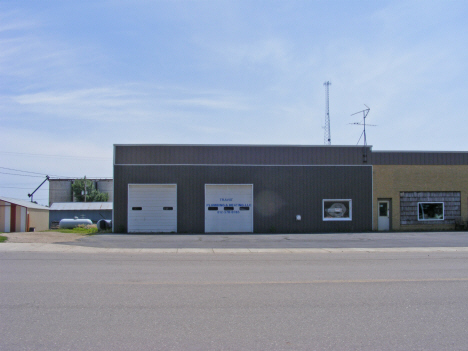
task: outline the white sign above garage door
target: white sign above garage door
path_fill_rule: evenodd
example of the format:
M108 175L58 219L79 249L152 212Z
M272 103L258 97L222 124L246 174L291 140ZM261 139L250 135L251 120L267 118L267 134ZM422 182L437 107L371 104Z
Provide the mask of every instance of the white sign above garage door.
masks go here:
M128 233L148 233L177 232L177 184L129 184L128 189Z
M245 233L249 233L253 232L253 184L225 184L221 185L215 184L205 184L205 232L210 233Z

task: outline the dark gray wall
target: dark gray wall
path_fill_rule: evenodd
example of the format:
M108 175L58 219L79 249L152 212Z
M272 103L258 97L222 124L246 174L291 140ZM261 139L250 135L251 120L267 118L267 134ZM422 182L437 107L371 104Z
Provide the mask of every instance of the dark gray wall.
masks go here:
M468 165L468 152L394 151L372 151L372 146L320 146L256 145L115 145L115 164L182 164L189 165L193 164L256 165L360 165L364 164L387 165ZM363 162L365 153L367 160Z
M227 165L231 164L242 165L358 165L363 164L363 146L284 146L238 145L115 145L115 164L183 164L187 165L200 164L208 164ZM366 147L367 153L370 153L370 147Z
M394 152L388 151L373 151L370 155L368 162L375 165L468 165L468 152L417 152L395 151Z
M330 232L351 232L370 231L372 227L372 166L192 166L183 165L177 166L127 166L115 165L114 170L114 231L126 231L127 225L128 184L177 184L178 218L178 233L204 233L204 184L254 184L254 232L259 233L275 232L279 233ZM322 199L352 199L352 221L322 221ZM298 214L302 216L302 221L298 222L294 219Z

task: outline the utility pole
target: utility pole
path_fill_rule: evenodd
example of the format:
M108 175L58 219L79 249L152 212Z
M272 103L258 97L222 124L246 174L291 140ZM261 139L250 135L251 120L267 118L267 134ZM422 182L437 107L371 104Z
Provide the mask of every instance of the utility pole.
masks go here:
M86 176L84 176L84 202L86 202L87 187L86 186Z
M324 144L327 145L331 145L330 121L329 106L329 87L331 83L332 82L328 81L324 83L326 94L326 101L325 120L325 124L324 131L325 129L324 136Z

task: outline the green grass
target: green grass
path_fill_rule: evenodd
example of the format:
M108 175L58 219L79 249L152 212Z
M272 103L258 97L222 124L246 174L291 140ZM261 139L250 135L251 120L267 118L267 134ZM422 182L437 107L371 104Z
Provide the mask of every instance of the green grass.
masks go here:
M0 242L5 242L7 239L7 237L3 236L0 235Z
M79 226L75 228L71 229L55 229L50 231L54 231L64 233L72 233L84 235L92 235L97 233L98 231L97 227L94 225L92 225L87 226Z

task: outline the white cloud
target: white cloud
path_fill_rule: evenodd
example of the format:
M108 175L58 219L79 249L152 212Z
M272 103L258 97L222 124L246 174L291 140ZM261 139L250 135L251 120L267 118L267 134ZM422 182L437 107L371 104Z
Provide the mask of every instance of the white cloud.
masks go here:
M283 41L276 38L271 38L248 43L228 44L224 46L217 45L216 49L220 55L224 56L227 61L237 65L242 64L268 65L277 68L288 69L290 60L287 47L287 46Z

